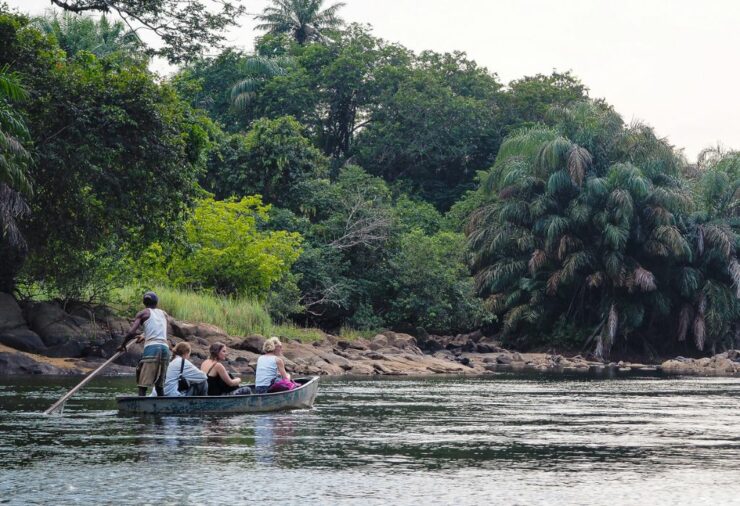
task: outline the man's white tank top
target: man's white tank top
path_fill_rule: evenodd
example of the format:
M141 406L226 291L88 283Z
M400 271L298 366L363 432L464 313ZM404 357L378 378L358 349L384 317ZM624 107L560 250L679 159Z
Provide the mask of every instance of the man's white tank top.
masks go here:
M143 346L156 345L167 345L167 319L164 312L162 310L154 308L149 309L150 314L148 319L143 323L145 341Z

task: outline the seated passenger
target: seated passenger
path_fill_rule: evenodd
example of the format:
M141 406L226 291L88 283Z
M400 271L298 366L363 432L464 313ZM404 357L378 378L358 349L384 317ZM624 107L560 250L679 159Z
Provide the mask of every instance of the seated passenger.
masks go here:
M246 387L238 388L241 382L241 378L230 375L221 362L226 359L228 351L226 347L223 343L218 342L211 345L209 351L211 356L201 364L201 371L206 373L208 385L208 395L214 396L221 395L242 395L251 393L251 387Z
M270 337L263 345L263 355L258 358L255 375L255 388L257 394L267 393L275 382L281 379L286 381L292 384L290 375L286 372L284 361L280 356L282 353L282 344L277 337Z
M164 396L202 396L207 395L208 387L207 378L206 374L199 370L193 363L188 360L191 353L191 346L185 342L181 342L176 345L173 351L175 356L168 368L164 385ZM181 376L187 383L187 387L184 391L180 389L179 380Z

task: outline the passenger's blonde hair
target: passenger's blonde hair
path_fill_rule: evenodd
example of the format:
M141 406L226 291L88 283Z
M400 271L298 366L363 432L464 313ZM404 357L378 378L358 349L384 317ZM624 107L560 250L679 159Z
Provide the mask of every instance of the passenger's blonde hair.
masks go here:
M273 336L266 340L263 345L262 349L263 353L267 353L274 352L277 347L283 345L278 338Z

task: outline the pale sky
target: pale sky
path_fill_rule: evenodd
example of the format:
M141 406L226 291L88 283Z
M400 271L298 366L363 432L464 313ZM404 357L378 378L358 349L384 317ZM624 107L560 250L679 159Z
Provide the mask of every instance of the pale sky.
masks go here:
M417 51L428 49L440 52L463 51L506 83L526 75L571 70L589 87L591 97L603 97L628 121L643 120L693 160L702 148L720 143L729 148L740 149L740 103L737 92L740 83L737 56L740 45L740 2L732 0L345 0L346 5L339 13L346 21L368 23L373 26L375 35ZM244 17L241 28L232 31L229 38L232 45L251 51L255 33L252 17ZM22 11L38 14L50 6L49 0L5 0ZM260 12L269 2L265 0L242 0L250 14Z

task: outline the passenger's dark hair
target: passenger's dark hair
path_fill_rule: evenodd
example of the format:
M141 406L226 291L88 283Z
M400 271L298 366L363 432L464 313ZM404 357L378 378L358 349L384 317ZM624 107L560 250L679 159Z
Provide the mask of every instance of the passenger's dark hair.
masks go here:
M210 357L212 360L216 360L218 357L219 352L224 348L226 348L224 344L220 342L216 342L210 345L209 351Z

